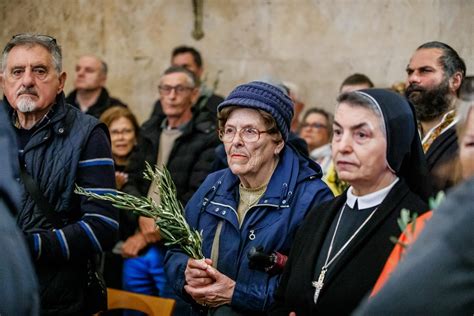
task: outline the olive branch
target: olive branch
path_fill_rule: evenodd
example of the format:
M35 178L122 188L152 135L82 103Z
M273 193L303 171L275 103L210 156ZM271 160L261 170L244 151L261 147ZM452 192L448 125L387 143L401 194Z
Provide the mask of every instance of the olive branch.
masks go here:
M115 194L109 194L100 195L86 190L76 185L75 193L93 199L111 202L114 207L121 209L132 211L138 215L153 218L161 236L164 241L166 246L179 246L186 254L195 259L203 259L202 246L202 232L192 229L185 220L183 207L177 198L175 185L168 170L164 167L161 169L155 166L153 169L147 162L144 174L144 178L157 184L158 193L161 201L157 203L149 197L137 197L117 190Z
M400 216L397 220L398 225L402 233L406 233L405 234L409 241L414 239L414 235L416 231L416 222L418 215L416 212L411 213L411 211L405 208L400 211ZM445 199L445 195L443 191L439 191L436 197L429 197L429 208L432 210L436 209L441 203ZM396 236L391 236L390 239L393 243L398 244L403 248L406 249L408 245L402 242Z

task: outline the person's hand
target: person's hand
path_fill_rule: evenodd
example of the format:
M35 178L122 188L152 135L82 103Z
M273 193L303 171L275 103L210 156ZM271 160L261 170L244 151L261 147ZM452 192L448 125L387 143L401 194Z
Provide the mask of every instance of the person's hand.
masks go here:
M222 305L231 303L236 283L236 282L225 275L221 273L211 266L206 269L207 275L215 281L207 286L195 287L189 285L185 285L184 288L189 295L198 303L205 306L212 307L216 307Z
M136 257L141 250L146 247L147 243L145 239L145 238L141 232L138 232L131 236L123 243L122 248L122 257L127 258Z
M138 220L139 227L141 232L145 238L146 242L149 243L153 243L158 242L161 238L159 233L159 229L156 225L154 219L148 217L140 216Z
M116 171L115 174L116 187L117 189L121 189L128 181L128 174L123 172Z
M296 316L296 313L294 312L290 312L289 316Z
M207 269L212 265L212 260L208 259L198 260L190 258L188 261L185 271L185 276L186 284L196 288L198 287L207 286L215 281L208 275Z

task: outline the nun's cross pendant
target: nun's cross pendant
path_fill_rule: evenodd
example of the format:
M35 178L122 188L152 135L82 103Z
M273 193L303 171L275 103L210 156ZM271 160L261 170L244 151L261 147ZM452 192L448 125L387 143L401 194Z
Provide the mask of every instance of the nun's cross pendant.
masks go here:
M312 282L312 286L315 287L314 299L314 303L316 304L319 296L324 284L324 280L327 269L325 268L323 268L318 278L318 281L314 281Z

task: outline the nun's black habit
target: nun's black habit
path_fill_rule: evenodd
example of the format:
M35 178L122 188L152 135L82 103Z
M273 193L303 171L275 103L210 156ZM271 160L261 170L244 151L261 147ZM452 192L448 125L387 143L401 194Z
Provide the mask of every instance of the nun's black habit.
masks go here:
M401 232L397 222L401 210L405 208L421 214L429 209L425 201L429 195L426 164L418 135L412 107L402 96L386 90L378 89L369 89L355 92L370 100L381 109L384 120L387 138L387 162L399 179L373 213L367 222L328 269L316 305L314 302L315 286L313 282L319 280L321 260L326 258L328 241L333 235L334 227L347 200L347 190L342 195L311 210L297 234L294 242L278 289L275 296L275 303L269 315L287 315L293 310L298 316L307 315L348 315L358 306L360 302L373 287L394 245L390 240L391 236L398 237Z

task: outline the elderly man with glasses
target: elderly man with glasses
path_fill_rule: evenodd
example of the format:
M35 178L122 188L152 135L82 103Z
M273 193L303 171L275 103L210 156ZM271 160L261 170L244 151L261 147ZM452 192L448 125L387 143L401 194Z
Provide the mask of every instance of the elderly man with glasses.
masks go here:
M75 315L97 312L90 309L86 299L88 274L91 259L94 255L111 248L115 241L118 225L116 210L108 203L87 199L74 194L75 183L99 194L114 192L115 182L113 164L107 128L96 119L83 113L66 103L63 89L67 75L62 70L62 56L61 49L54 38L45 35L21 34L13 37L4 48L2 57L1 80L4 93L4 105L7 109L18 140L21 181L23 186L21 203L17 218L17 222L24 233L36 268L40 290L42 315Z
M129 179L123 190L135 195L147 195L156 200L160 199L155 192L155 186L143 178L143 171L147 162L153 165L166 166L169 170L177 189L177 194L180 201L185 204L210 171L214 157L214 149L219 143L213 116L208 112L197 112L193 105L199 96L196 76L186 68L173 66L165 71L160 79L158 88L163 114L158 116L154 116L142 126L137 152L130 158ZM163 270L162 261L166 249L158 244L159 238L153 219L139 217L139 232L130 238L125 243L127 250L134 244L134 250L125 255L132 257L143 254L139 257L126 260L124 264L124 287L128 290L147 294L163 296L170 296Z

